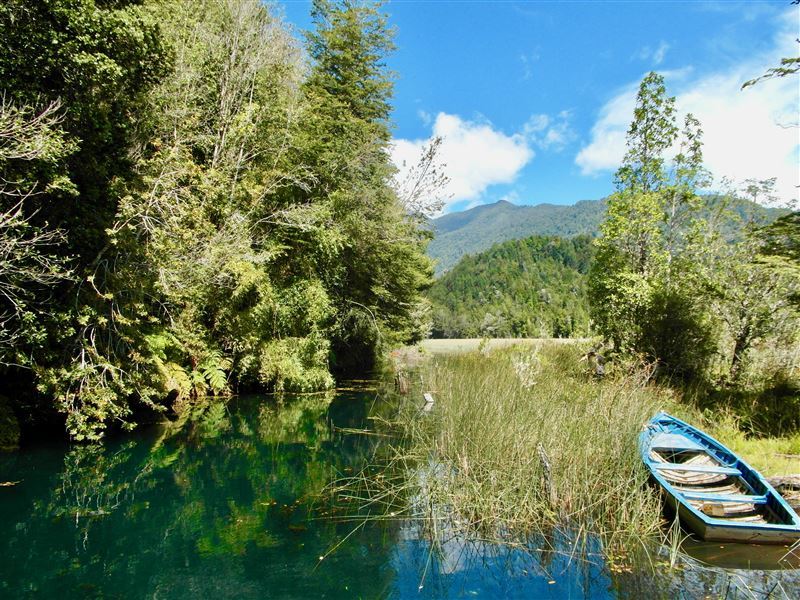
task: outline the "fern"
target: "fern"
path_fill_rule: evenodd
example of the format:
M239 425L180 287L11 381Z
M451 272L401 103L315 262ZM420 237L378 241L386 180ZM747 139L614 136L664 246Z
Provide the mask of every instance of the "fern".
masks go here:
M232 364L230 359L223 356L221 352L213 349L198 366L198 370L205 384L205 382L212 395L216 395L225 391L227 387L227 379L226 370L230 369Z

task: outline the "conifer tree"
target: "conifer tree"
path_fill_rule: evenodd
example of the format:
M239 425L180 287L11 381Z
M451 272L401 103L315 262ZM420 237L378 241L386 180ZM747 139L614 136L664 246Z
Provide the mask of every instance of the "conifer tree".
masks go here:
M341 228L343 243L338 267L327 277L336 304L338 334L333 340L339 367L346 367L346 357L370 358L377 347L402 340L408 341L425 334L426 309L419 292L431 281L430 262L422 253L426 238L416 222L406 213L391 185L395 171L389 157L392 76L385 65L385 57L393 48L386 17L377 7L347 0L340 1L314 0L312 12L316 28L308 37L309 53L314 62L305 90L312 107L312 123L308 130L306 159L318 179L311 196L330 204L337 226Z

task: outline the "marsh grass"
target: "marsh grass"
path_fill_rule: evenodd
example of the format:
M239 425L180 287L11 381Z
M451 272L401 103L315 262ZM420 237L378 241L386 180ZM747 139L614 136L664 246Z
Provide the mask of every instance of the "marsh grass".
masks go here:
M622 555L647 545L648 538L661 539L663 518L659 498L647 485L647 476L638 452L638 435L643 425L658 409L678 409L675 394L649 384L649 372L635 369L600 381L591 376L578 345L541 343L434 358L419 367L419 387L411 396L420 402L407 402L395 422L384 424L396 432L398 443L388 446L381 464L342 484L337 492L361 507L358 518L420 518L434 540L455 535L522 545L534 538L547 539L565 532L574 542L573 552L599 541L608 554ZM421 412L423 390L432 391L436 403L430 413Z
M741 418L730 411L723 410L719 412L705 415L707 431L733 451L741 456L752 466L765 475L770 476L795 475L800 474L800 430L780 436L769 436L754 434L741 425Z
M659 408L671 408L672 397L646 383L647 377L638 372L598 382L589 375L576 346L544 344L533 348L512 348L484 355L474 354L443 358L431 364L423 375L438 400L432 420L408 420L408 432L418 453L425 452L441 465L428 490L437 503L448 505L471 526L487 531L497 529L527 535L564 527L598 536L606 546L620 548L660 532L662 517L658 498L647 489L647 477L639 456L637 439L642 426Z

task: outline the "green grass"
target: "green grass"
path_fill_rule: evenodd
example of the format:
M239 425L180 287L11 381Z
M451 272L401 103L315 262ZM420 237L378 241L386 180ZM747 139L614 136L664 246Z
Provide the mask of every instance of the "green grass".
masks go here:
M602 381L593 377L586 362L580 360L589 343L530 340L518 345L502 344L493 348L475 341L478 352L464 349L464 340L447 341L450 345L424 346L412 362L420 382L391 428L400 441L391 447L388 465L376 465L375 475L363 474L346 492L363 507L362 516L421 519L434 539L442 540L453 533L509 543L549 538L554 530L568 531L576 540L599 539L606 555L623 560L638 548L652 548L651 541L670 541L658 493L651 487L638 450L638 436L643 426L658 410L665 410L708 431L768 476L796 471L797 459L777 456L798 453L799 437L758 439L745 435L730 412L700 411L696 402L684 400L679 391L652 382L650 369L613 367ZM432 412L423 414L421 391L431 391L436 399Z
M708 432L736 453L765 476L796 475L800 474L800 432L777 437L759 437L749 436L740 428L738 420L732 414L722 412L708 419Z
M423 418L413 410L400 419L405 441L395 460L406 465L405 492L420 515L435 521L444 517L483 535L520 539L564 527L574 531L599 535L608 547L622 548L661 531L662 515L658 497L647 488L647 476L638 453L637 437L643 424L659 409L673 410L677 405L676 397L665 390L647 385L640 373L597 382L580 360L582 348L575 344L538 343L485 352L439 356L421 368L423 387L433 391L436 401L433 412Z

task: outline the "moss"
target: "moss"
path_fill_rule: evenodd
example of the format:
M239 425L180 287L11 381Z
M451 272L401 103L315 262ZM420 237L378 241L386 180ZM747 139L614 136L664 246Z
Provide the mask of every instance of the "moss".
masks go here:
M18 447L20 436L20 429L18 421L11 407L9 400L4 396L0 396L0 449L14 449Z

